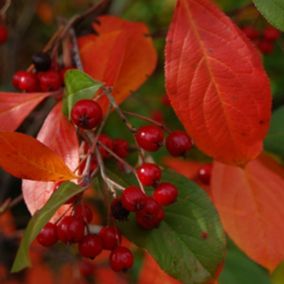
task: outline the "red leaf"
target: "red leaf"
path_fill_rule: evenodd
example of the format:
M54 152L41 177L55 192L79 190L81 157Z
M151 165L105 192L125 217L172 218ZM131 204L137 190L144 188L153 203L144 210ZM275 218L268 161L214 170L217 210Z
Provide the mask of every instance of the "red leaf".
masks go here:
M167 92L174 110L200 149L217 160L230 164L242 165L256 157L262 151L262 142L268 129L271 112L271 99L269 83L257 51L241 33L237 26L208 0L178 0L173 20L167 37L166 52L166 78Z
M100 25L94 24L94 27L100 36L91 35L80 37L78 40L80 51L81 59L84 66L84 70L95 79L103 82L109 86L113 86L113 95L118 103L123 102L131 93L139 88L153 71L156 65L157 55L151 39L148 35L150 30L142 23L131 22L112 16L103 16L98 18ZM104 97L99 101L105 110L108 100Z
M22 93L8 93L0 92L0 131L12 131L16 130L33 109L42 101L47 97L52 95L54 93L28 93L30 94Z
M68 122L68 121L62 113L62 107L60 102L52 110L47 117L37 137L37 139L56 152L61 157L71 170L75 170L79 163L79 145L75 129L72 124ZM25 202L31 214L42 207L47 201L53 192L54 184L53 182L39 182L23 180L22 189ZM60 216L66 207L63 206L54 217Z
M252 161L243 169L237 167L225 165L217 162L214 164L212 180L212 191L213 199L221 218L223 224L226 231L238 246L250 257L255 261L272 271L280 262L284 260L284 225L283 221L284 217L284 169L273 160L265 156L261 156L256 160Z

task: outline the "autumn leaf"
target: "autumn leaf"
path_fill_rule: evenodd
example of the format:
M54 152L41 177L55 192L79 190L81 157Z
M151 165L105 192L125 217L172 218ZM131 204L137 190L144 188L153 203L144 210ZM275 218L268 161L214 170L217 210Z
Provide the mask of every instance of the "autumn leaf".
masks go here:
M167 38L166 51L166 65L165 69L167 93L170 99L173 108L186 129L190 134L198 147L207 154L219 161L230 164L243 165L257 156L262 150L263 140L268 130L271 113L271 98L269 82L256 49L245 37L230 19L226 16L208 0L178 0L173 20L171 24Z
M228 234L239 247L251 258L255 261L271 271L284 259L284 226L283 222L284 214L283 204L284 200L284 169L271 158L266 156L262 156L255 160L250 162L244 169L215 162L213 169L212 183L211 187L214 203L218 211L225 229Z
M152 73L156 65L157 59L157 55L147 27L142 23L131 22L112 16L103 16L98 18L100 24L95 23L93 27L99 34L98 36L94 35L81 36L78 40L81 58L85 71L96 80L103 82L109 86L113 86L113 95L117 103L123 102L133 91L137 90ZM107 97L102 97L99 101L104 110L108 104Z
M37 140L30 136L24 134L13 132L0 132L0 167L15 177L34 180L49 181L68 180L76 178L76 177L65 164L63 160L54 152Z
M42 127L37 136L37 139L48 147L60 156L68 167L73 171L75 170L79 163L79 144L75 129L73 126L62 113L62 104L58 103L52 110L47 117ZM50 197L53 192L54 186L54 182L46 182L23 180L22 186L22 190L25 202L29 210L32 215L44 205ZM55 219L61 215L66 209L63 205L52 219Z
M54 93L28 93L30 94L22 93L10 93L0 92L0 131L12 131L16 130L33 109L42 101L49 96L50 96Z

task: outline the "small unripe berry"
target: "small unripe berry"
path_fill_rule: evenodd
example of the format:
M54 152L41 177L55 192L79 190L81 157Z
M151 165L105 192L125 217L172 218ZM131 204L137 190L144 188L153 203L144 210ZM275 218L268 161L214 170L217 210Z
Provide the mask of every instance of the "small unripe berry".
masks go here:
M121 234L117 227L111 226L106 226L108 227L104 227L100 230L99 235L101 237L103 245L103 248L106 250L112 250L116 248L121 242Z
M184 155L187 151L191 149L192 145L192 142L189 136L183 131L181 131L177 130L170 133L166 139L166 147L170 154L175 157Z
M148 125L150 126L144 126L139 128L136 133L135 135L138 145L142 148L147 151L154 152L158 150L161 146L162 145L164 136L161 128L153 125Z
M134 260L133 254L132 253L128 248L120 246L113 250L109 258L110 265L113 270L117 272L122 271L126 271L132 267Z
M114 153L118 155L119 157L123 159L127 157L128 155L129 149L129 145L127 141L122 139L114 139L112 145L113 143L113 149Z
M73 123L77 126L84 129L90 129L94 128L100 124L102 120L103 115L101 107L95 102L92 100L79 100L73 107L71 113L71 118Z
M143 193L139 187L135 186L130 186L125 189L124 190L122 194L121 199L123 207L129 211L134 212L135 212L142 209L147 196Z
M160 180L161 176L161 170L156 164L150 163L143 163L137 170L137 174L139 179L144 186L150 186L154 185Z
M176 187L172 184L167 182L163 183L161 183L155 190L153 194L153 198L160 204L163 205L167 205L171 204L175 202L178 195L178 191Z
M46 224L38 235L37 238L38 243L39 243L43 246L49 247L50 246L54 245L57 241L58 240L57 233L57 228L55 224L49 222L49 223Z
M94 258L99 254L100 254L103 248L102 242L101 238L98 235L90 234L86 236L85 236L81 242L79 244L79 251L81 255L81 256L93 259Z

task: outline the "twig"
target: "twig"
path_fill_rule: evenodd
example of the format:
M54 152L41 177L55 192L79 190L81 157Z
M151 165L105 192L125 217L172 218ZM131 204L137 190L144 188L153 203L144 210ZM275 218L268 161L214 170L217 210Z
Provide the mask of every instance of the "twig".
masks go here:
M14 207L20 203L23 199L23 195L22 194L18 196L14 199L13 200L9 199L4 202L0 208L0 215L2 214L9 209L10 209Z

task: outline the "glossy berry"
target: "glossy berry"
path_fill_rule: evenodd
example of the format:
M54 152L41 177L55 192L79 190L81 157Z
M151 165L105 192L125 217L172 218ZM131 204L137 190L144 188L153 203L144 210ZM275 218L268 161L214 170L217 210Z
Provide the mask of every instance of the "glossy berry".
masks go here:
M92 208L91 210L90 206L85 203L81 203L77 205L74 210L74 215L79 218L83 219L85 223L90 223L92 221L93 215Z
M38 74L39 83L41 91L46 92L51 91L55 91L60 89L62 85L61 77L59 72L50 70L52 71L48 71L39 73Z
M82 259L79 263L79 270L81 275L85 277L88 277L93 275L94 273L95 268L93 263L90 261L86 259Z
M265 40L263 40L259 42L258 45L259 50L264 54L270 54L272 53L274 48L274 44L272 42Z
M105 134L101 134L98 139L99 142L105 145L108 149L113 150L113 142L111 138ZM105 149L101 146L98 146L99 151L103 158L108 158L110 157L110 153Z
M38 235L37 238L38 243L42 245L43 246L48 247L54 245L57 241L58 240L57 233L57 228L55 224L48 222L50 223L47 223Z
M138 145L142 148L147 151L154 152L158 150L161 146L162 145L164 136L161 128L153 125L148 125L150 126L144 126L139 128L136 133L135 135Z
M136 213L136 221L138 225L144 229L149 230L159 226L160 222L163 220L165 215L162 206L156 201L152 198L148 197L144 204L144 205L143 209L142 209Z
M6 26L2 24L0 24L0 44L2 44L6 43L6 42L8 38L8 31Z
M202 183L206 185L208 185L210 184L212 169L212 164L208 164L203 166L199 169L197 176L198 180Z
M155 190L153 194L153 198L160 204L163 205L167 205L171 204L175 202L178 195L178 191L176 187L172 184L167 182L163 183L161 183Z
M160 180L161 176L161 170L156 164L150 163L143 163L137 170L137 174L139 179L144 186L151 186L156 184Z
M121 242L121 234L117 227L111 226L108 226L104 227L100 230L99 235L101 237L103 246L103 249L108 250L112 250L119 246Z
M267 27L264 31L264 38L269 41L274 41L278 39L281 35L281 32L275 28L273 27Z
M81 255L81 256L93 259L94 258L99 254L100 254L103 248L103 246L101 238L97 235L93 234L86 235L83 239L79 244L79 251Z
M112 251L109 258L110 266L115 272L124 271L126 271L132 267L134 260L133 254L132 253L129 249L125 247L120 246L118 247Z
M76 103L73 107L71 113L71 118L73 123L77 126L84 129L90 129L94 128L100 124L102 120L103 115L101 107L95 102L93 100L89 100L85 99L87 100L81 100Z
M259 36L259 34L258 29L257 31L254 27L248 26L244 27L243 26L242 30L245 35L250 39L253 40L258 38Z
M129 215L129 211L123 207L122 203L121 198L116 198L112 201L111 206L111 211L112 217L116 219L116 220L123 221L127 220L127 219Z
M175 157L184 155L187 151L191 149L192 145L192 142L189 136L183 131L176 130L178 131L174 131L169 134L166 139L166 147L170 154Z
M38 82L37 77L35 74L25 71L18 71L14 74L12 82L14 87L22 91L29 92L34 92L38 90Z
M123 207L129 211L134 212L141 210L143 207L147 196L143 193L139 187L135 186L130 186L125 189L124 190L121 196L121 199Z
M48 71L50 69L51 65L51 59L49 55L47 53L43 52L38 52L32 55L32 62L34 65L37 72L44 71Z
M73 216L65 216L60 222L57 226L57 229L58 239L65 243L74 242L80 242L84 237L85 229L85 225L84 221L80 218Z
M128 141L127 141L123 139L114 139L112 142L113 149L114 153L118 155L119 157L123 159L127 157L129 152L129 146Z

